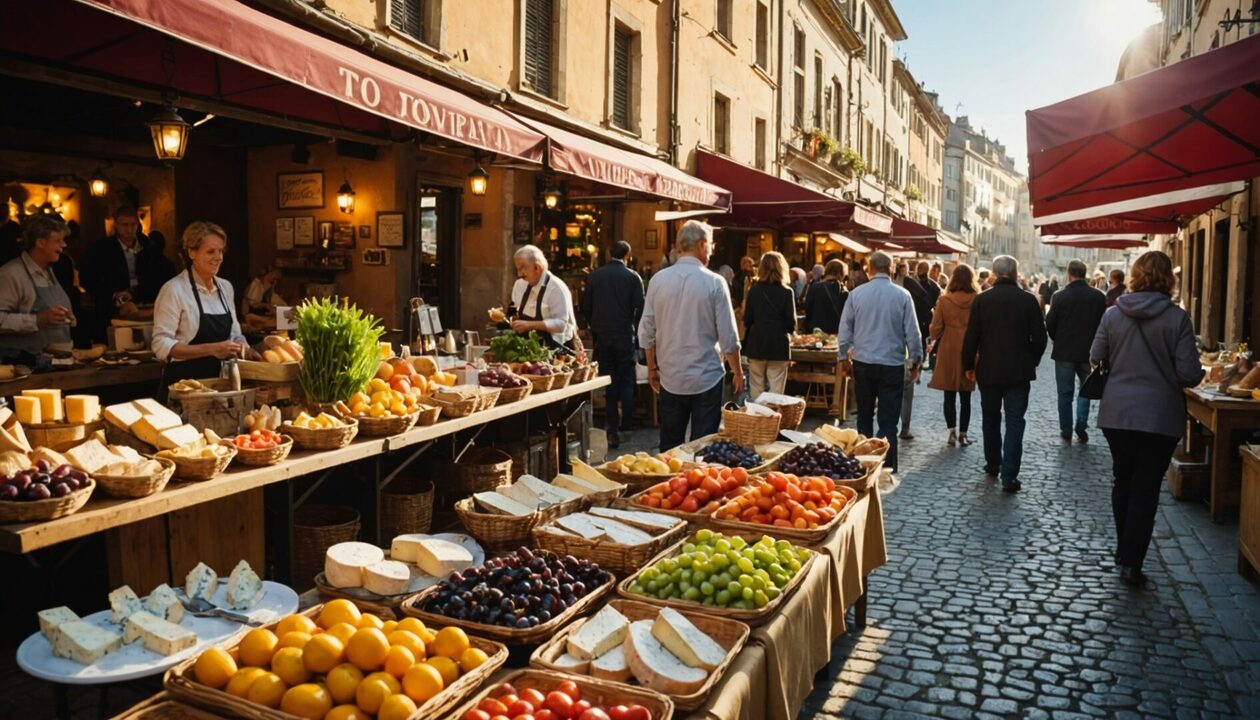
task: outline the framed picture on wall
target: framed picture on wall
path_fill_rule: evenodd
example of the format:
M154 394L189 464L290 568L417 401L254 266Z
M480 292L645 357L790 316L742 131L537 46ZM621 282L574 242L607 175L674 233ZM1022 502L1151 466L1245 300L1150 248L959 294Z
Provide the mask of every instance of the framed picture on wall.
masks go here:
M515 245L524 245L532 242L533 232L533 207L524 205L514 205L513 208L514 213L513 218L513 240Z
M405 246L405 217L402 211L377 212L377 246L382 247L396 247L400 248Z
M658 249L658 231L655 229L647 229L645 232L645 249Z
M288 250L294 248L294 218L290 217L282 217L275 220L276 242L276 248L279 250Z
M348 248L354 248L356 243L354 224L348 221L336 221L334 230L333 239L334 247L341 249Z
M334 225L333 221L318 221L318 233L317 238L318 246L325 249L331 248L334 231Z
M371 239L371 226L362 224L358 226L358 237L361 239Z
M301 216L292 218L293 224L293 246L313 246L315 235L315 221L314 216Z
M277 203L278 209L324 208L324 175L322 171L309 171L303 172L277 173Z

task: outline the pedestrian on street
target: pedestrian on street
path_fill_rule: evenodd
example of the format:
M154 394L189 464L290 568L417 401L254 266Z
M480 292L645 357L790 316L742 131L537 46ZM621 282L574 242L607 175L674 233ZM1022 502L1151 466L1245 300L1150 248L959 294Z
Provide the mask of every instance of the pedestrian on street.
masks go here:
M1049 306L1053 296L1049 280L1043 278L1038 287L1038 294L1043 313L1047 312Z
M582 305L583 315L587 318L594 343L595 355L601 374L610 375L610 384L606 388L605 427L610 448L619 448L621 436L632 431L635 404L636 376L635 361L636 353L635 332L644 307L644 292L642 280L628 265L631 258L631 247L626 241L616 241L611 248L611 260L589 275Z
M908 291L891 281L892 258L881 250L870 255L868 263L869 281L852 291L842 313L838 340L840 369L854 378L857 407L857 430L865 436L877 435L887 440L890 446L886 459L887 468L895 473L898 468L898 447L897 428L907 368L911 378L918 379L922 357L922 343L911 297ZM875 434L874 427L877 404L879 431Z
M1012 256L1000 255L993 260L994 286L975 299L962 350L962 362L966 377L980 387L986 475L1001 478L1003 490L1016 493L1021 486L1018 478L1022 456L1025 419L1031 382L1047 344L1044 321L1037 298L1017 286L1018 262ZM1005 419L1005 439L1002 432L1003 415Z
M1084 280L1088 270L1083 260L1075 259L1069 262L1067 270L1068 282L1061 290L1053 295L1049 311L1046 316L1046 330L1053 343L1052 358L1055 362L1060 435L1064 443L1071 445L1073 429L1081 444L1088 443L1087 429L1091 400L1077 393L1077 382L1083 383L1089 372L1089 349L1106 308L1106 299L1102 292L1089 286ZM1072 405L1076 393L1076 418L1073 426Z
M929 293L919 281L916 275L910 273L908 261L899 261L897 267L894 282L900 285L910 293L914 306L920 337L925 343L931 319L931 310L928 306ZM900 439L910 440L914 439L910 426L912 415L914 396L914 387L917 383L917 374L913 379L908 371L904 378L902 401Z
M740 269L736 272L732 286L732 297L737 316L742 315L742 308L748 291L756 281L756 264L752 257L745 256L740 259Z
M1162 252L1150 251L1137 258L1131 269L1130 288L1103 317L1090 352L1091 362L1105 362L1110 370L1097 419L1111 450L1114 481L1111 499L1117 538L1115 557L1122 582L1139 587L1146 581L1141 569L1151 539L1161 484L1186 421L1183 388L1198 385L1204 374L1196 349L1192 325L1186 312L1170 301L1175 282L1171 260Z
M750 397L755 399L768 389L771 393L783 394L786 384L789 361L790 339L796 323L794 298L788 283L788 267L785 257L780 252L766 252L760 259L756 283L749 291L744 308L743 320L746 328L744 353L749 359L749 375Z
M668 268L657 273L649 285L638 331L639 344L646 351L649 385L659 394L660 450L669 450L682 443L690 422L692 440L717 432L720 425L724 374L723 359L731 371L734 394L743 393L744 381L740 360L740 346L728 286L722 277L707 269L712 250L711 227L695 220L684 223L677 236L680 257Z
M794 294L795 302L799 303L803 301L806 284L806 274L804 270L798 267L792 267L790 270L790 285Z
M944 415L949 433L947 444L952 447L958 444L965 447L971 444L968 435L971 410L971 396L976 384L964 375L961 359L964 341L974 302L979 292L972 268L966 264L960 264L955 269L945 294L937 304L929 330L931 341L938 358L929 387L944 391Z
M930 264L926 261L919 261L916 270L916 278L920 286L924 289L925 295L922 302L916 300L916 312L920 325L920 331L926 345L933 313L942 294L942 288L930 275ZM935 353L929 353L927 357L929 371L934 367Z
M978 275L978 281L981 292L987 291L990 287L989 278L990 280L991 271L987 268L980 268Z
M1125 284L1125 274L1123 270L1119 269L1113 269L1109 275L1109 281L1110 285L1106 293L1106 307L1110 307L1116 304L1116 300L1126 291Z
M851 265L849 275L845 283L847 289L850 293L856 288L866 283L869 279L866 273L859 263L855 260Z
M803 332L812 332L817 329L833 335L837 332L844 305L848 298L848 293L842 281L848 274L848 268L843 261L833 259L826 263L824 277L806 297Z

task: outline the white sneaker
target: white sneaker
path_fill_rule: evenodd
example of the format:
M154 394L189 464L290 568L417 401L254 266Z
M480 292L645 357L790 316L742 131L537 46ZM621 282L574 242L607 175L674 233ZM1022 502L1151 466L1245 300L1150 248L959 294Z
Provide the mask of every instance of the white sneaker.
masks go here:
M880 494L885 495L892 493L898 488L900 481L891 469L885 468L882 471L877 482L877 487Z

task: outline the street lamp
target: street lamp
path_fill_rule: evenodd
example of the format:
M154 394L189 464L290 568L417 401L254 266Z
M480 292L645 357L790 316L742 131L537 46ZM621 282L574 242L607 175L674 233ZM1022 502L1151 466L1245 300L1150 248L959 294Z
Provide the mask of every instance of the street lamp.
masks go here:
M561 190L549 183L542 193L543 202L546 209L553 210L558 207L561 197Z
M103 197L108 193L109 187L108 181L104 176L99 166L94 172L89 181L89 192L92 197Z
M172 106L167 105L147 123L150 130L156 155L160 161L178 161L184 156L187 146L189 132L191 127L176 111Z
M488 188L489 173L481 166L479 151L475 151L475 167L468 175L470 193L476 196L484 196Z

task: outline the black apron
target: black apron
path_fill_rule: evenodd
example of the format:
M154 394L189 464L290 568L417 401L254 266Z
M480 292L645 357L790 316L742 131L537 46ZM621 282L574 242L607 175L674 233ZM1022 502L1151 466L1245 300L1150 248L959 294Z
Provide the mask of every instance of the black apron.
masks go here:
M519 319L529 321L540 321L544 320L541 304L550 280L551 275L545 274L534 304L534 311L531 315L526 309L534 286L527 286L526 290L522 297L518 314ZM539 334L545 347L553 349L562 348L571 352L576 349L571 339L568 343L559 343L554 340L551 333L544 330Z
M216 343L231 339L231 330L233 322L231 311L216 280L215 285L221 304L228 312L213 314L206 313L200 299L200 291L194 282L191 270L188 270L188 278L199 313L199 324L197 333L187 344L194 345ZM166 403L169 386L181 380L215 378L220 376L222 361L214 357L202 357L196 359L177 361L168 361L164 368L158 395L159 401Z

